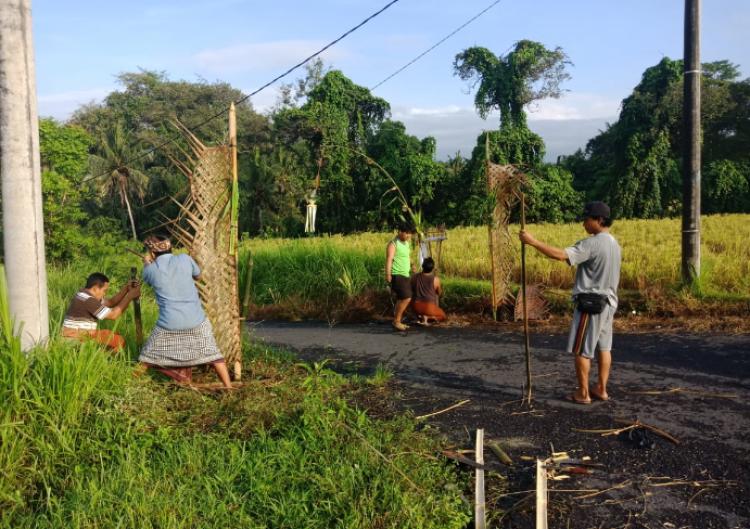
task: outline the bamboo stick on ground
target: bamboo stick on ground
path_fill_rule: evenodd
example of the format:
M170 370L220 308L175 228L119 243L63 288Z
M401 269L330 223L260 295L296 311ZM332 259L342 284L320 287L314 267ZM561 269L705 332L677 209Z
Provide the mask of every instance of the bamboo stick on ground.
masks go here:
M484 469L479 467L476 471L475 494L475 529L486 529L486 524L484 476ZM476 435L476 460L479 465L484 465L483 449L484 447L484 429L478 429Z
M502 449L497 441L491 441L488 445L492 451L498 458L501 462L507 465L511 465L513 464L512 460L504 450Z
M640 427L646 429L675 444L680 444L680 441L667 432L657 427L638 421L631 421L624 419L615 419L615 422L627 425L621 428L599 429L586 429L572 428L572 431L584 433L598 433L603 436L616 435L626 431Z
M649 390L625 391L625 393L636 395L650 395L648 396L664 395L680 393L691 395L714 398L718 398L735 399L740 397L736 394L728 393L718 393L704 392L702 391L679 387L662 390Z
M470 401L470 399L466 399L455 404L444 409L427 414L415 417L416 420L420 420L447 412L462 406Z
M536 463L536 529L547 529L548 525L547 507L548 503L547 480L547 472L545 462L537 458Z

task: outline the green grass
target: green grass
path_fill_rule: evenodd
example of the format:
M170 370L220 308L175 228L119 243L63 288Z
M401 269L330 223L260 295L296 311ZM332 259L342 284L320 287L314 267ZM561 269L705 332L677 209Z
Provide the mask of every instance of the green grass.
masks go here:
M349 380L328 370L326 364L298 365L290 354L256 345L244 347L246 381L241 388L228 394L206 394L178 388L154 377L133 378L133 330L126 320L119 325L130 345L126 353L116 358L93 344L69 344L54 335L48 347L24 355L11 333L4 293L0 290L0 500L0 528L174 528L247 527L251 528L464 527L470 518L470 508L460 497L466 484L454 467L433 458L440 441L415 429L414 421L406 417L377 422L347 403L349 392L384 384L390 374L381 368L372 379ZM50 269L50 307L54 319L91 269ZM95 264L118 284L127 278L127 266ZM157 311L147 294L143 307L149 330Z

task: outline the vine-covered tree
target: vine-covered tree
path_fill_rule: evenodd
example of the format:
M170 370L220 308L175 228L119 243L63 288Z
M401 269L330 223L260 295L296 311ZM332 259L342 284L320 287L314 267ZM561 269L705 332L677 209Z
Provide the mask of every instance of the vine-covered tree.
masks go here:
M306 158L306 166L311 189L319 182L318 223L323 231L346 232L361 229L359 222L371 203L368 183L365 175L370 174L366 162L359 153L366 153L368 143L390 113L390 106L386 101L371 94L368 89L357 85L337 70L328 71L307 95L305 103L301 107L284 109L274 115L275 132L284 144L291 145Z
M647 69L632 94L623 100L619 119L587 144L586 149L566 158L563 164L574 172L574 185L592 198L604 198L621 217L653 218L680 214L681 206L682 97L682 61L664 58L657 64ZM750 211L750 80L738 81L739 71L737 66L725 61L702 64L702 120L703 138L702 209L705 213Z
M485 119L492 110L499 110L501 127L526 127L525 106L534 101L550 97L557 98L563 93L559 85L570 77L565 69L570 63L566 54L558 47L553 50L547 49L543 44L528 40L518 41L513 50L506 55L496 55L485 47L471 47L456 55L454 62L454 73L463 80L470 80L477 89L475 97L475 105L481 117Z
M471 158L462 176L460 190L464 224L487 223L493 194L487 195L484 163L486 159L499 164L513 164L534 176L536 182L527 189L530 220L556 221L569 219L567 211L578 207L581 196L572 189L572 178L567 169L560 167L544 167L543 162L545 146L541 137L530 130L527 125L525 107L532 102L549 97L556 98L562 95L561 83L570 78L565 69L571 63L561 48L547 49L542 43L521 39L507 55L496 55L484 47L471 47L456 55L454 62L454 73L464 80L471 80L476 88L475 105L480 116L486 119L491 111L498 110L500 114L500 130L484 132L479 136ZM569 203L561 204L560 200L548 200L553 196L565 198Z

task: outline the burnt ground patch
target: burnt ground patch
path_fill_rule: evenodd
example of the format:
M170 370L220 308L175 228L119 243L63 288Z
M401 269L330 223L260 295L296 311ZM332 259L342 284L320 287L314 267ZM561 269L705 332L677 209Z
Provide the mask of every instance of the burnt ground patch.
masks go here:
M533 409L518 403L526 373L521 334L499 330L467 328L428 328L395 334L384 324L338 325L266 322L252 326L254 335L272 344L294 349L304 360L330 359L337 370L369 374L381 363L395 374L387 388L357 394L357 404L377 417L406 412L419 415L443 409L463 399L471 399L465 406L424 420L426 427L438 429L453 449L473 449L475 429L483 427L487 439L497 440L514 461L513 467L504 466L486 449L488 501L495 525L516 528L533 527L533 481L532 458L548 456L551 449L568 452L572 458L590 457L597 465L590 476L569 474L571 478L550 483L550 526L577 529L606 527L693 528L750 528L750 404L750 336L705 336L686 334L617 334L615 340L610 391L613 400L581 407L562 398L574 388L572 362L564 352L565 336L554 333L535 333L531 339L535 396ZM624 435L610 436L579 432L574 429L601 429L622 427L617 419L637 419L663 429L680 440L679 446L652 435L653 448L636 448ZM677 392L646 395L637 392L680 388Z

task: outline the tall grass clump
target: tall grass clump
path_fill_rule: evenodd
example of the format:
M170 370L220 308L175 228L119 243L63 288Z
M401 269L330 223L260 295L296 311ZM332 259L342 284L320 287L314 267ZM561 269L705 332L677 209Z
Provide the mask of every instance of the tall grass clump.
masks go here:
M290 241L282 247L261 247L253 250L253 266L252 289L253 301L259 304L268 304L294 296L302 301L318 301L327 306L339 302L343 299L357 295L367 288L384 285L384 266L381 256L346 248L324 239L314 245L307 241Z
M214 394L179 388L149 376L133 377L132 351L116 358L93 343L72 343L59 338L55 331L47 347L23 353L13 333L3 287L0 282L0 486L0 528L148 528L305 527L462 528L468 523L470 510L459 494L466 484L453 467L432 457L440 445L436 439L415 430L413 420L404 417L376 422L347 402L353 383L320 365L300 367L289 354L258 346L245 346L244 356L249 375L242 386L229 394ZM91 262L78 268L73 266L50 270L53 312L62 308L91 270ZM155 319L154 302L146 292L142 305L151 322ZM100 268L118 282L128 277L108 268Z

